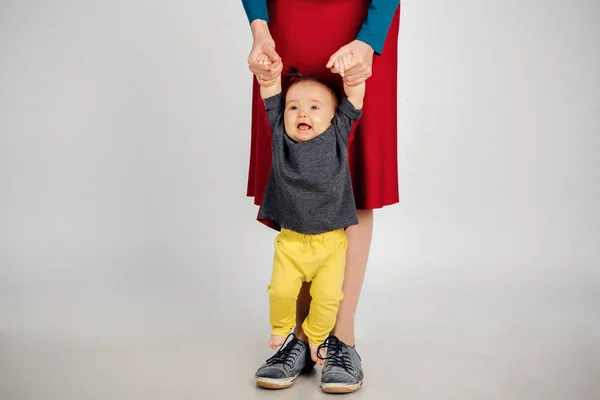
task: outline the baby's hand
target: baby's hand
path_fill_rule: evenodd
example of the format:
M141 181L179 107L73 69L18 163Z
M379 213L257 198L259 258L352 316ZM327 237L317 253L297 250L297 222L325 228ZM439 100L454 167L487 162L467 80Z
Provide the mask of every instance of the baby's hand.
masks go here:
M359 57L350 53L346 52L341 54L334 60L334 64L335 68L341 76L341 77L345 77L345 72L360 62Z
M274 78L270 80L264 80L261 74L257 78L258 82L261 86L268 87L272 86L273 85L277 82L281 75L282 74L279 74ZM265 66L269 66L274 63L273 62L269 56L266 54L262 53L258 55L257 60L258 63Z
M268 55L263 53L262 53L257 56L257 62L262 65L267 66L271 64L272 62L272 61Z
M267 54L262 53L258 55L256 60L258 64L265 66L270 72L277 73L273 77L269 76L265 77L269 80L265 80L262 74L257 75L256 78L260 87L261 98L265 99L281 93L282 89L281 76L281 69L282 71L281 61L273 62Z

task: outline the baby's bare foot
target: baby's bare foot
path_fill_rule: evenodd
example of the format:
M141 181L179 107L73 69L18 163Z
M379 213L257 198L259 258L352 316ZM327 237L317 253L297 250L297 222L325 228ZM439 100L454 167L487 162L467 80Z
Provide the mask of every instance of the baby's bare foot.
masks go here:
M284 343L285 339L284 337L276 335L271 335L270 338L269 345L273 350L277 349Z
M311 359L316 363L320 365L324 365L325 361L325 360L318 357L317 354L318 350L318 346L311 343L309 343L309 346L311 354ZM321 348L320 350L320 354L322 358L326 358L326 353L325 349Z

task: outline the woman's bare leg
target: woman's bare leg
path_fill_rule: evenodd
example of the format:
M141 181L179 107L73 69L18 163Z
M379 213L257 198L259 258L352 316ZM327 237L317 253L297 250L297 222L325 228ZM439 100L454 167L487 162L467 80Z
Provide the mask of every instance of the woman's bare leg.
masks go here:
M343 288L344 298L341 303L338 312L336 324L332 333L349 346L355 346L355 334L354 330L355 316L364 279L370 250L373 230L373 210L359 210L358 213L359 224L348 228L346 232L348 239L347 255Z
M373 210L358 210L359 224L348 228L346 232L348 239L348 243L345 272L343 287L344 298L341 303L338 312L336 324L332 333L349 346L355 346L355 337L354 328L355 316L364 279L371 245L373 226ZM301 326L309 311L311 297L309 291L310 285L305 283L300 290L297 302L297 322L295 332L300 340L307 342L307 338L302 331Z
M298 297L297 301L296 314L296 324L295 333L298 338L304 342L308 344L308 339L304 333L302 329L302 325L304 321L308 315L310 307L311 298L310 293L310 283L304 282L301 287Z

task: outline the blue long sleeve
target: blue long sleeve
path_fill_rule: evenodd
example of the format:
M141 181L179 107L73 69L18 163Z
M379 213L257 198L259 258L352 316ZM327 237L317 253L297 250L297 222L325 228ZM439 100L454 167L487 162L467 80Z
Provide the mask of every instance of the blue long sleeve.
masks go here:
M248 19L250 23L256 19L260 19L269 22L268 15L267 0L242 0L243 5Z
M400 0L372 0L371 4L369 5L367 17L362 26L357 36L357 39L369 44L379 56L382 53L384 45L390 25L396 10L400 4Z
M377 54L381 54L393 16L401 0L372 0L369 6L367 18L365 19L357 36L357 39L369 44ZM258 18L269 22L267 4L267 0L242 0L243 5L248 19L250 23Z

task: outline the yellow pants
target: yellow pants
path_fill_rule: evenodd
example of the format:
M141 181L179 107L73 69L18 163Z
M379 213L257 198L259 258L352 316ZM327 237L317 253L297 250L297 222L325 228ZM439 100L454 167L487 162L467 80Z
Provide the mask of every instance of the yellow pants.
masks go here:
M334 327L340 302L343 298L342 287L344 276L347 242L345 231L341 229L314 235L301 234L283 228L274 241L275 251L272 275L268 291L270 298L270 320L273 335L285 336L296 326L296 301L303 282L311 282L310 292L312 299L308 316L303 323L302 327L310 343L316 345L321 344Z

